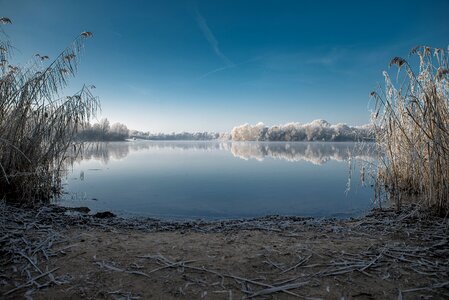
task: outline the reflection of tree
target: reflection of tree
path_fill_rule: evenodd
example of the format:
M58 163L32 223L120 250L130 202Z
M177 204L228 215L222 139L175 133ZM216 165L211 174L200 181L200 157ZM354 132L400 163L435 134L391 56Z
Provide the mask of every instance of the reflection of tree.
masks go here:
M92 159L99 160L103 163L107 164L111 158L114 159L121 159L126 157L130 152L128 142L97 142L95 143L87 143L82 150L78 160L88 160Z
M145 141L134 142L132 146L142 150L144 146L146 149L171 150L183 150L204 151L208 151L217 150L221 149L221 142L217 141Z
M341 161L346 161L353 158L369 160L374 158L374 145L366 144L363 148L353 143L336 143L326 142L320 143L316 142L310 143L286 143L282 142L278 143L262 142L235 142L231 144L231 151L234 156L244 159L251 159L262 160L268 157L290 161L307 161L316 164L323 164L330 160Z
M92 143L85 146L79 160L87 160L92 159L99 160L106 164L112 159L121 159L126 157L129 153L145 150L170 151L216 151L218 150L231 152L233 156L244 159L256 159L261 161L268 157L290 161L306 161L316 164L323 164L330 160L341 161L346 161L352 158L370 160L374 159L374 145L367 143L362 147L354 143L315 142L309 143L261 142L233 142L169 141L136 141L134 142L104 142Z

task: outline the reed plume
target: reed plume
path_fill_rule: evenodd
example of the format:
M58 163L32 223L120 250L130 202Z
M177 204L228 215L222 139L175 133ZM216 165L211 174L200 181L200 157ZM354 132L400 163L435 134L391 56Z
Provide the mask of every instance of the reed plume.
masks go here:
M0 198L21 203L28 203L49 199L60 187L61 177L65 163L69 157L69 150L76 150L77 146L72 142L76 132L94 116L99 107L98 99L92 94L90 86L85 86L72 96L61 97L60 93L67 86L69 78L75 75L84 43L92 34L82 33L48 65L44 66L45 61L49 60L49 56L37 54L26 67L15 66L10 63L12 47L7 36L1 27L0 58L1 62L0 69ZM9 18L0 18L0 26L13 23Z
M410 61L416 57L420 60L413 64L402 58L396 57L391 60L389 65L398 67L396 78L392 79L387 72L384 72L385 86L370 94L375 101L375 108L372 119L375 129L375 138L381 154L377 177L377 196L386 196L400 205L406 199L413 199L441 214L449 213L449 80L448 61L449 49L433 48L426 46L418 46L410 51Z

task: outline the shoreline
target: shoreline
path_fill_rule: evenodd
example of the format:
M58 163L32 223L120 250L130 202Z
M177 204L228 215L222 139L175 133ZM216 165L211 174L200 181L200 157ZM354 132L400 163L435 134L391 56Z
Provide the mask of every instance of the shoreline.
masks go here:
M67 213L75 215L80 214L89 217L95 217L96 214L101 214L106 213L108 218L113 217L122 220L132 220L138 223L158 222L170 224L171 223L196 223L200 222L202 223L241 222L249 222L268 219L295 220L304 219L327 220L348 220L359 219L379 209L377 206L362 210L355 210L352 212L347 213L339 212L328 215L315 215L311 214L297 215L293 214L289 215L285 214L272 214L247 216L237 215L207 217L199 215L185 216L187 215L155 215L142 213L142 214L132 211L120 211L96 209L92 209L86 206L70 206L56 203L52 203L51 206L59 207ZM391 209L390 205L384 204L382 207L386 210Z
M45 205L33 210L18 208L2 203L2 237L1 241L2 267L0 293L7 299L30 296L37 299L54 298L102 298L109 299L133 297L161 299L183 298L188 299L236 299L244 297L259 299L269 298L348 299L396 299L400 296L408 300L432 295L435 299L449 297L449 246L448 241L449 221L443 218L431 217L411 207L399 212L392 209L375 210L363 217L346 219L328 219L308 217L292 217L270 216L252 219L219 221L164 221L151 218L146 219L98 218L82 214L66 214L67 209L52 205Z

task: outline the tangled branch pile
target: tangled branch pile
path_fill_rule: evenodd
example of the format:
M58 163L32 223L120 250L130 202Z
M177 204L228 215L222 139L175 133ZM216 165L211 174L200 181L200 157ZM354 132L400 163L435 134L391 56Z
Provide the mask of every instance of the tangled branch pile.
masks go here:
M411 56L419 56L419 65L414 66L404 59L397 57L390 62L390 66L395 65L399 68L395 84L385 71L385 89L378 92L372 92L371 96L376 100L376 108L372 119L376 129L376 142L383 154L378 172L378 195L386 195L399 204L404 197L414 197L430 208L436 209L437 213L443 214L449 212L449 75L448 60L449 50L419 46L411 51ZM401 69L405 69L405 73L401 73Z
M7 34L2 30L0 34L0 184L0 196L10 201L26 203L49 198L59 186L61 172L69 149L76 148L72 141L77 130L95 114L99 106L98 99L92 95L91 90L92 86L85 86L78 92L72 96L60 97L61 90L67 86L69 77L73 76L76 72L80 54L83 48L84 40L92 36L91 32L82 32L50 65L45 62L50 58L46 55L37 54L26 67L13 66L10 62L12 49ZM0 26L11 23L9 18L1 18Z

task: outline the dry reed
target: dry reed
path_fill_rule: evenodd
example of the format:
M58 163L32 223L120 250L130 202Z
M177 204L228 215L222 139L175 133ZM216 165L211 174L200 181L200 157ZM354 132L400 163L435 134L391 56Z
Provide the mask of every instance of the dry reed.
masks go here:
M375 109L373 115L373 122L375 126L376 142L381 154L377 175L376 192L378 197L387 197L400 206L404 199L411 199L440 214L446 214L449 210L449 82L448 60L449 49L433 48L425 46L418 46L411 51L410 57L418 57L420 61L413 64L399 57L392 58L389 66L398 66L397 78L393 79L384 71L385 86L370 94L375 101Z
M67 85L68 81L76 72L85 39L93 35L89 32L83 32L63 51L50 63L45 65L49 57L38 53L26 67L13 66L10 62L12 48L7 35L0 27L0 155L0 196L10 201L25 203L32 203L50 198L60 187L61 172L68 157L68 150L78 149L73 142L73 138L79 128L89 120L96 112L99 107L98 99L93 96L89 86L85 86L73 96L65 97L60 96L61 92ZM0 25L11 24L11 20L7 18L0 18Z

